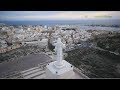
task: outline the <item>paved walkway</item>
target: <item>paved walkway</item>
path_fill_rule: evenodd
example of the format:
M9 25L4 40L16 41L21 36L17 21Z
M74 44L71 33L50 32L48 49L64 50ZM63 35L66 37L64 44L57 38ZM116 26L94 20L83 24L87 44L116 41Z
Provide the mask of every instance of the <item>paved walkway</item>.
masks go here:
M46 67L42 66L43 67L34 67L20 72L16 72L5 75L7 76L2 77L0 78L7 79L46 79L46 71L45 73ZM74 73L74 77L70 78L67 79L90 79L82 73L81 72L80 70L74 67L73 69Z
M0 76L7 73L15 71L22 71L36 66L41 63L43 63L47 62L52 61L52 57L51 59L48 55L44 54L34 54L36 55L31 55L23 57L17 60L6 62L0 63Z

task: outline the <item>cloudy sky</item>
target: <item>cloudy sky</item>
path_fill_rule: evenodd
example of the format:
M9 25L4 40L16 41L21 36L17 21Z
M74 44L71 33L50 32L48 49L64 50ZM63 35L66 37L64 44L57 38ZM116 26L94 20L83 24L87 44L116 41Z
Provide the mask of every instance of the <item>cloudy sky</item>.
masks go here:
M76 19L74 20L85 19L103 19L101 18L106 19L106 18L113 19L120 19L120 11L0 11L0 20L69 20Z

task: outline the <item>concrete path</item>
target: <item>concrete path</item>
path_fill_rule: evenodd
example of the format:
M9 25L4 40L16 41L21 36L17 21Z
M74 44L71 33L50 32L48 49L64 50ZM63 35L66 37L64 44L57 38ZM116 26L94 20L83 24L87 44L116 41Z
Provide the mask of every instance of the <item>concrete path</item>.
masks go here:
M34 55L29 55L21 58L17 60L6 62L0 63L0 76L7 73L15 71L22 71L36 66L41 63L43 63L47 62L52 61L52 57L51 59L48 55L44 54L36 54Z

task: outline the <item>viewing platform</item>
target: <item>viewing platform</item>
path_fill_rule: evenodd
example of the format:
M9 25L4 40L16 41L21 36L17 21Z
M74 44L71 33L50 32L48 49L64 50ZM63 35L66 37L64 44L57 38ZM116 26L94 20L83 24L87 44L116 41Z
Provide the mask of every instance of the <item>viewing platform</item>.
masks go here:
M87 76L82 73L79 69L75 67L71 64L62 58L63 56L62 48L66 47L64 46L66 45L62 43L60 38L58 38L57 43L55 45L55 52L57 53L56 58L53 58L48 55L44 53L38 54L34 54L23 57L18 60L11 61L2 63L0 65L0 78L3 79L90 79Z
M45 68L46 70L45 66L47 66L43 64L41 65L40 65L36 67L31 68L23 71L16 71L9 73L8 73L2 77L0 77L2 79L46 79L46 75ZM86 76L82 73L81 72L78 68L74 67L73 70L75 73L75 77L73 78L70 79L88 79L90 78Z

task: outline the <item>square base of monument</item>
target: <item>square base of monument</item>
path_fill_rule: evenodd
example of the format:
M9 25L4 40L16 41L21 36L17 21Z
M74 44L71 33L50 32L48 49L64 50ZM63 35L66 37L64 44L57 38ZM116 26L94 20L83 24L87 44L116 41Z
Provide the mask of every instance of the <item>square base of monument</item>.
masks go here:
M71 64L64 60L63 59L64 66L62 68L58 68L54 65L56 62L56 61L49 63L46 67L46 79L73 79L74 78L74 74L73 67Z

